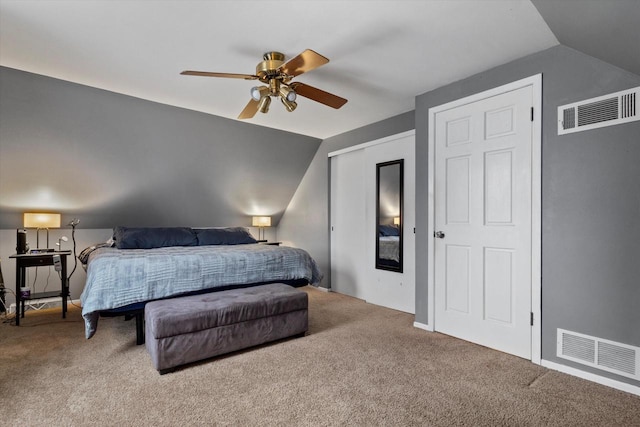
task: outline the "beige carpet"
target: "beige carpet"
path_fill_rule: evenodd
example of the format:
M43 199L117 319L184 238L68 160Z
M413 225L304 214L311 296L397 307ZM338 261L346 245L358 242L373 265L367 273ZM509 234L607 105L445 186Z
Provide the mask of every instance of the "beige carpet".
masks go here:
M61 320L59 309L28 313L20 327L0 324L0 422L8 426L110 425L215 425L438 426L460 425L471 426L640 426L640 397L542 368L524 360L443 335L413 328L411 315L371 305L346 296L305 288L310 297L310 330L307 337L283 341L195 364L162 377L154 370L144 346L135 346L135 325L120 318L101 318L96 337L85 341L80 311L73 308L66 320Z

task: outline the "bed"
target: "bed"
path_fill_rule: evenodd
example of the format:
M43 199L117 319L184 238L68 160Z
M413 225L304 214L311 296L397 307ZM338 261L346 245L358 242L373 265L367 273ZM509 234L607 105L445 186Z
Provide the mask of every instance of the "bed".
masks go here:
M282 282L299 285L304 284L318 285L322 277L315 260L305 251L298 248L258 244L243 228L223 229L201 231L197 229L181 228L161 229L130 229L118 227L114 228L115 248L108 245L98 245L81 255L81 261L86 261L87 279L81 297L86 339L91 338L96 333L99 317L104 314L125 314L142 307L149 301L202 292L207 292L266 283ZM238 240L237 235L242 235L243 239ZM229 238L233 232L235 237Z

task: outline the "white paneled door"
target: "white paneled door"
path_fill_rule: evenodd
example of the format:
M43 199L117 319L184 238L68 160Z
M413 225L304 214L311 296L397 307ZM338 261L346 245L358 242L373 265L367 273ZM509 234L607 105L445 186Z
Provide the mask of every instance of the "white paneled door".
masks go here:
M435 115L434 260L435 292L435 330L531 360L532 228L532 121L533 89L528 86L439 112Z

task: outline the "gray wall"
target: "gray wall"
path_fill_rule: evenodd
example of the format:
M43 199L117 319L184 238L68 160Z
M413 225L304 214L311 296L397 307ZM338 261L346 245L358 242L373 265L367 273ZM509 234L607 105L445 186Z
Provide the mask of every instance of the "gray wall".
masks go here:
M414 129L414 113L412 111L326 139L322 142L289 205L278 227L278 239L288 244L304 248L313 256L318 263L324 276L321 286L330 288L329 203L329 164L328 153L348 147Z
M0 66L0 229L14 229L22 226L21 214L26 211L50 210L63 213L63 224L73 217L81 218L80 228L103 229L118 225L141 226L250 226L250 214L274 215L272 224L277 224L320 144L321 140L161 104Z
M562 328L640 347L640 288L638 280L640 276L640 251L636 248L640 237L640 192L636 189L640 178L640 122L561 136L556 131L556 106L621 90L640 85L640 77L566 47L560 46L529 56L416 97L415 125L416 136L416 322L427 324L427 262L428 114L429 108L540 73L543 73L543 212L542 355L543 359L639 386L637 381L573 363L556 357L556 328ZM415 121L410 112L323 141L283 217L278 230L278 239L310 249L325 273L329 273L329 186L327 153L412 129ZM322 286L331 287L326 277Z
M416 321L427 324L427 246L427 207L428 108L537 74L543 73L542 220L542 358L638 386L640 382L575 364L556 357L556 329L561 328L640 347L640 249L640 192L637 187L640 180L640 122L626 124L561 136L557 135L556 108L561 105L626 89L640 85L640 77L564 46L557 46L416 97L416 156L417 160L416 207L417 234Z
M145 226L249 226L251 214L273 215L273 227L266 229L267 238L274 241L278 222L320 144L320 140L152 102L0 66L0 260L6 286L12 290L15 277L15 264L7 257L15 251L15 229L22 226L22 212L43 210L61 212L63 228L51 231L50 247L62 236L71 237L71 230L64 225L74 216L81 220L76 233L78 252L90 244L107 240L114 225ZM78 298L84 286L85 274L79 267L70 281L71 298ZM47 274L40 274L35 286L38 291L46 285ZM35 248L35 231L28 232L29 243ZM13 294L8 294L8 302L14 302ZM63 247L71 250L71 241Z

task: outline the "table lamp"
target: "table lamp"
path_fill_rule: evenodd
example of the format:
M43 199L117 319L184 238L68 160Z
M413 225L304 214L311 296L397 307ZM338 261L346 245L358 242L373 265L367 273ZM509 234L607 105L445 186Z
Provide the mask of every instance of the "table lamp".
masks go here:
M258 227L259 234L258 236L258 240L261 241L267 241L264 237L264 227L270 227L271 225L271 217L269 216L256 216L252 217L252 224L254 227ZM260 232L262 229L262 237L260 237Z
M24 213L24 220L23 218L24 228L35 228L36 230L37 247L39 250L39 230L46 230L47 236L47 250L49 247L49 228L60 228L61 220L61 215L53 213Z

